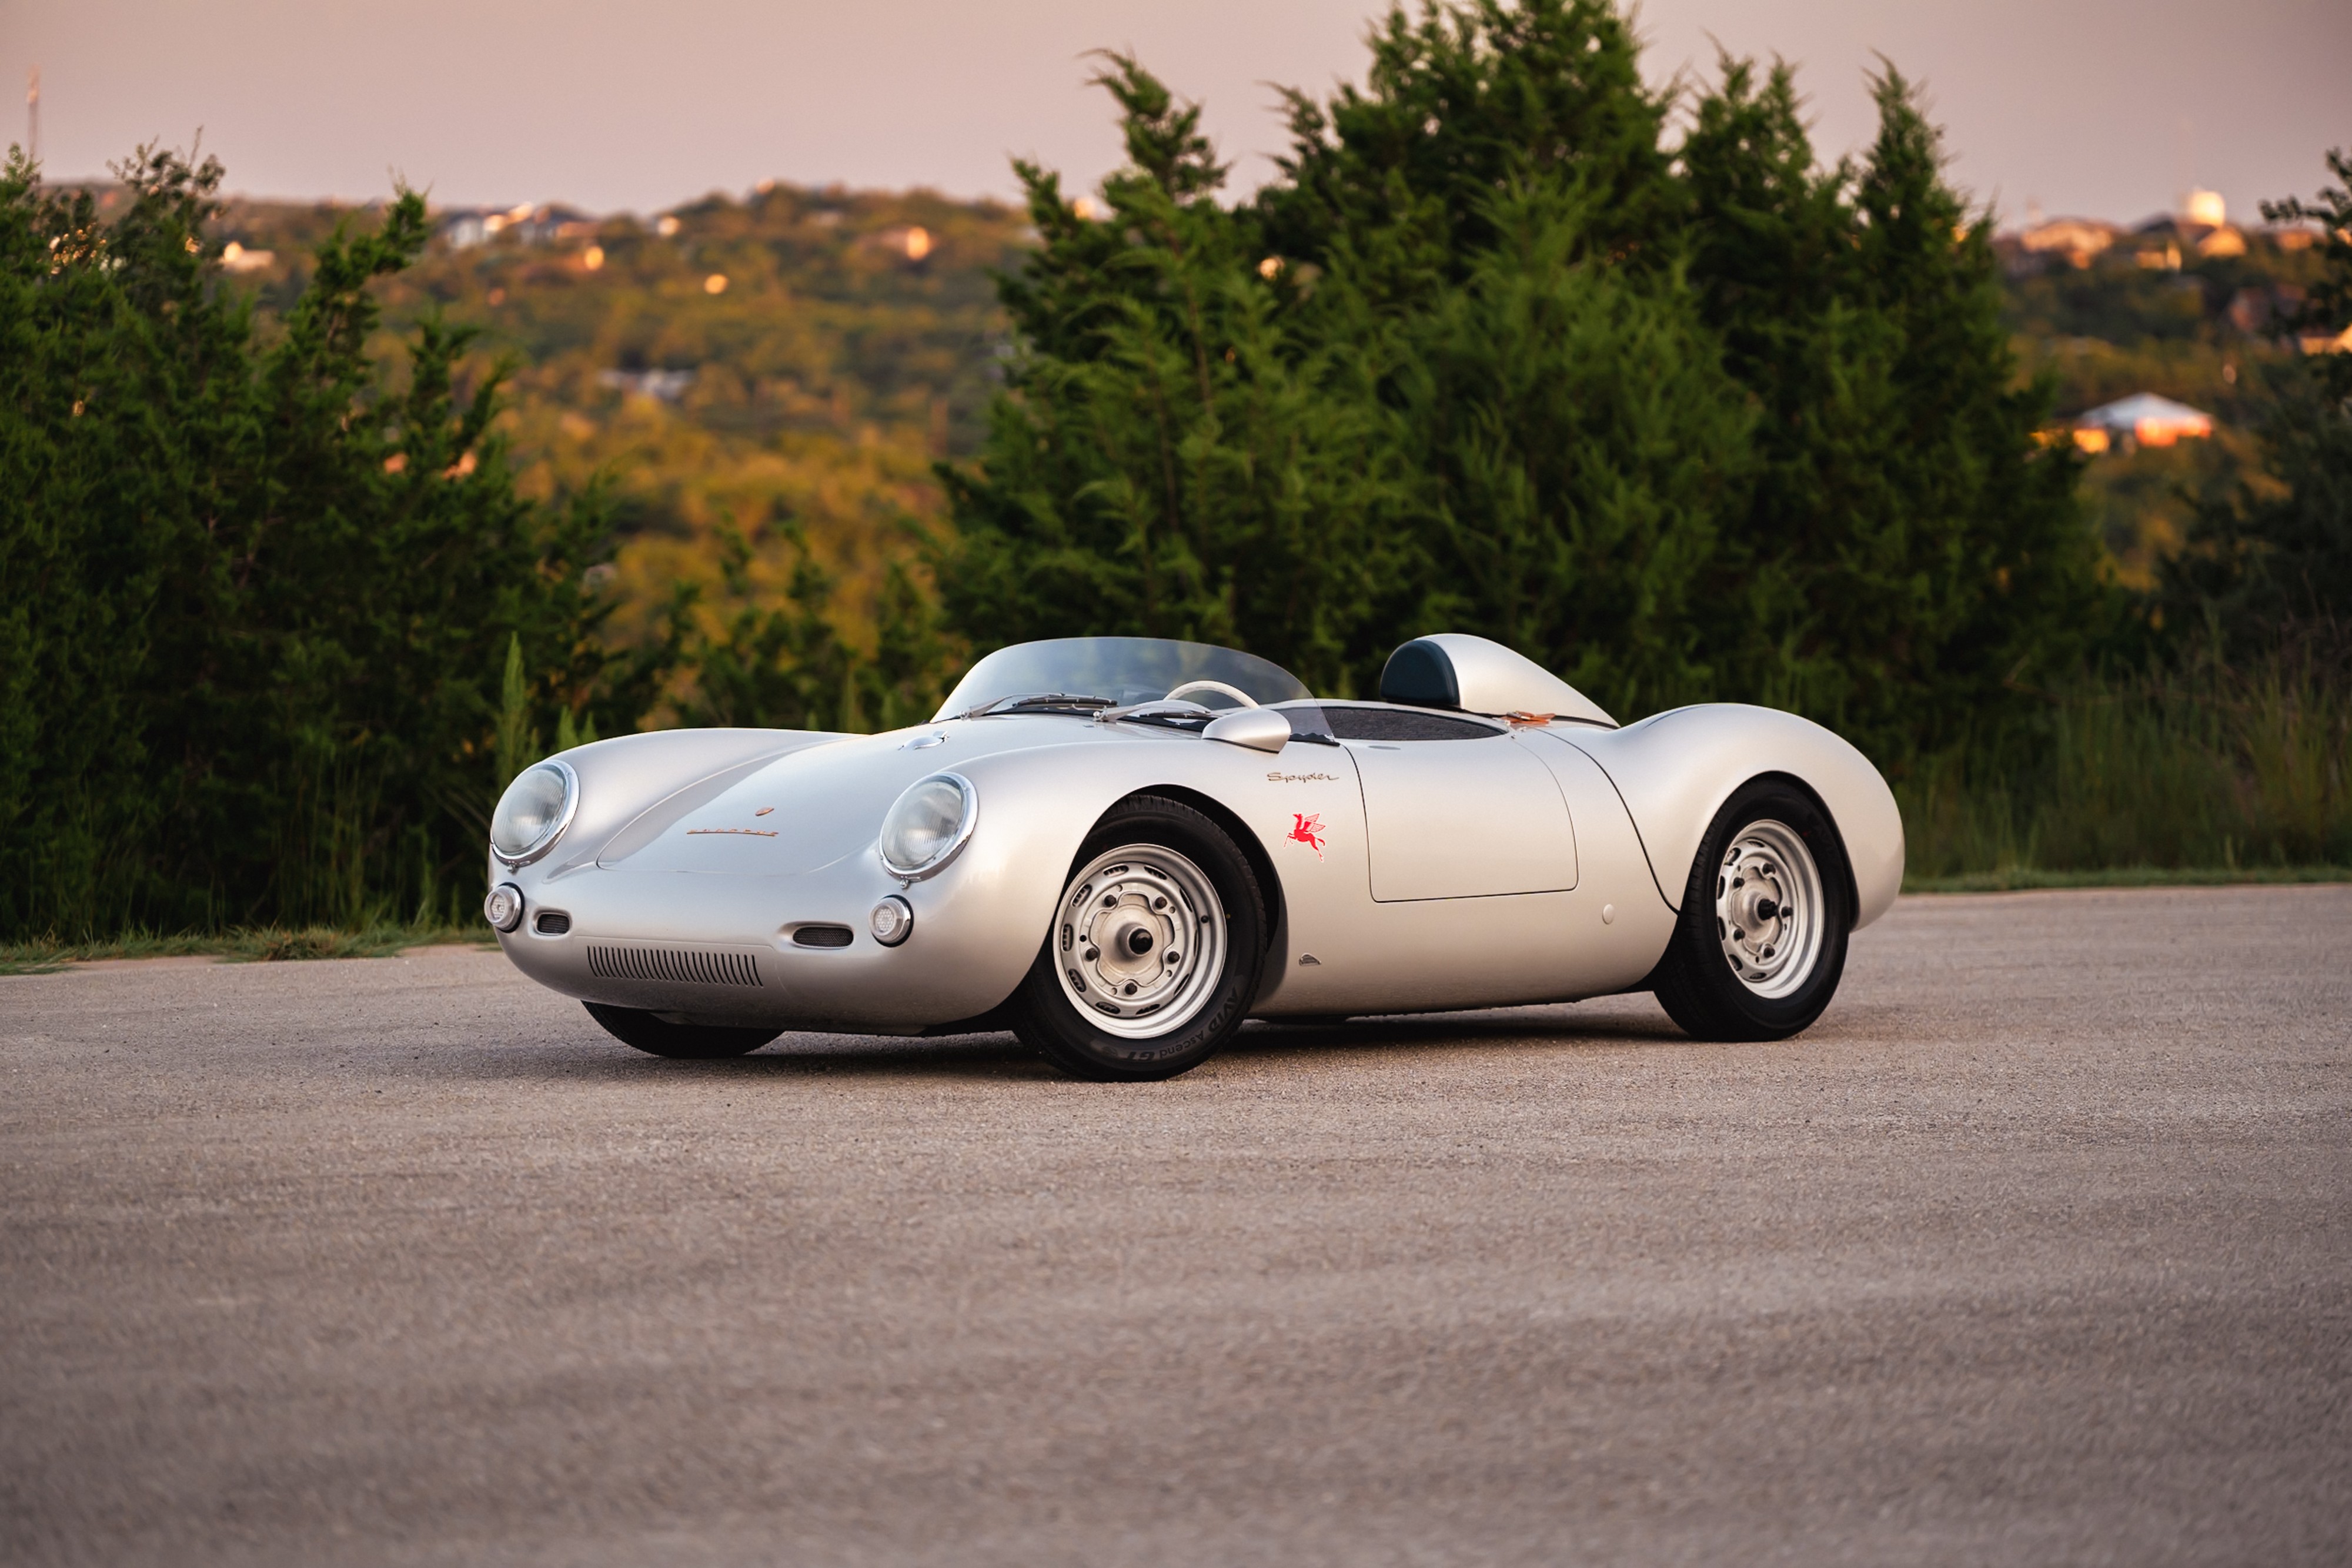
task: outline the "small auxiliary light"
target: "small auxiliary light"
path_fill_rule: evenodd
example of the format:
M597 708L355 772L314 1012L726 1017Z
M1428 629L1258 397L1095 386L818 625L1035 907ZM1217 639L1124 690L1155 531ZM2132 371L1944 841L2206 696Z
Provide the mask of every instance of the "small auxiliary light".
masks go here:
M520 925L525 902L520 890L513 883L502 883L494 887L485 898L483 908L486 918L494 928L502 933L511 932Z
M896 946L904 942L910 934L914 922L914 915L910 904L902 897L894 894L885 898L876 905L869 916L869 932L877 942L886 946Z

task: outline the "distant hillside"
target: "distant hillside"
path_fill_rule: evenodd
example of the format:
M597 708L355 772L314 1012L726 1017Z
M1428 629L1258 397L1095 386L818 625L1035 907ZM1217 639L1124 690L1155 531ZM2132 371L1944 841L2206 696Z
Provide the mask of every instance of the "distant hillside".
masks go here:
M474 364L512 361L512 407L506 423L531 490L580 486L599 471L614 480L626 544L618 566L639 617L679 578L715 582L713 528L730 524L755 537L760 586L780 587L793 563L781 524L796 520L820 559L848 580L842 613L856 634L878 567L940 517L930 461L970 449L982 423L1004 340L991 272L1015 265L1027 238L1025 215L997 203L777 184L740 201L714 194L653 219L596 217L545 206L436 214L440 236L421 264L386 287L389 325L401 328L431 311L481 329ZM218 225L233 273L272 311L291 299L307 272L310 248L341 224L373 221L367 209L236 199Z
M652 219L601 218L548 205L440 213L441 237L425 262L390 287L389 317L401 325L431 309L482 329L477 362L515 361L509 429L534 490L580 486L600 471L616 482L626 545L619 567L640 615L676 579L715 581L713 528L730 523L763 540L755 577L764 591L786 580L792 556L778 525L797 518L819 558L848 581L842 614L856 635L878 567L941 519L929 462L974 446L1007 343L991 273L1015 266L1031 238L1024 214L999 203L776 184L740 201L717 193ZM2263 370L2299 351L2281 326L2317 269L2294 235L2161 220L2137 229L2071 220L2002 237L2008 323L2024 371L2056 376L2063 417L2137 392L2157 392L2216 415L2215 439L2101 455L2090 465L2086 494L2121 577L2144 585L2186 521L2183 493L2231 482L2249 449L2245 428ZM236 199L220 226L265 307L291 298L311 245L365 209Z
M2007 322L2026 371L2052 372L2059 384L2058 413L2065 419L2136 392L2155 392L2215 415L2214 439L2098 455L2086 473L2086 497L2122 578L2137 587L2151 582L2158 557L2179 544L2189 509L2183 494L2232 482L2252 451L2248 429L2267 369L2295 357L2301 349L2284 324L2321 270L2308 231L2263 231L2165 218L2132 229L2082 220L2061 220L1997 240L2004 262Z

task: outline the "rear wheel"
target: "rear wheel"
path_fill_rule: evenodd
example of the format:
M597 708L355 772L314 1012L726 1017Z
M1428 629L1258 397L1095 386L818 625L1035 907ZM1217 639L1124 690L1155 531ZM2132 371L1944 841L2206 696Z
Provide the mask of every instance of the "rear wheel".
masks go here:
M734 1058L754 1051L778 1037L781 1030L691 1025L670 1022L649 1011L585 1001L583 1006L593 1019L615 1038L643 1051L667 1058L702 1060Z
M1259 883L1246 857L1218 825L1198 810L1158 797L1138 796L1114 808L1082 845L1046 939L1013 1003L1013 1024L1020 1037L1055 1066L1074 1076L1096 1081L1137 1082L1171 1078L1206 1060L1238 1030L1256 992L1264 961L1266 921Z
M1654 994L1675 1022L1694 1038L1715 1040L1764 1040L1790 1037L1811 1026L1826 1008L1839 985L1853 916L1847 857L1834 825L1809 795L1787 783L1763 779L1742 787L1718 812L1694 860L1670 948L1654 975Z

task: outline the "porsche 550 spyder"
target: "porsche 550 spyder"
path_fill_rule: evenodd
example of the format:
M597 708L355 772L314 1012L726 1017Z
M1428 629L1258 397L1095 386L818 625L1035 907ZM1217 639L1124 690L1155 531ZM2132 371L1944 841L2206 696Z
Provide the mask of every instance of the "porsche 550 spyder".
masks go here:
M579 746L521 771L493 813L486 914L510 960L631 1046L671 1058L739 1056L790 1030L936 1035L1008 1028L1063 1071L1099 1081L1164 1079L1200 1064L1250 1019L1322 1019L1545 1002L1650 989L1682 1030L1708 1040L1783 1039L1812 1024L1837 989L1851 933L1889 908L1904 867L1903 829L1889 787L1861 752L1820 725L1773 709L1735 705L1689 706L1624 726L1534 662L1484 638L1450 632L1408 641L1385 664L1378 701L1320 700L1270 661L1207 644L1116 636L1008 646L978 661L928 725L872 736L734 728L650 732Z

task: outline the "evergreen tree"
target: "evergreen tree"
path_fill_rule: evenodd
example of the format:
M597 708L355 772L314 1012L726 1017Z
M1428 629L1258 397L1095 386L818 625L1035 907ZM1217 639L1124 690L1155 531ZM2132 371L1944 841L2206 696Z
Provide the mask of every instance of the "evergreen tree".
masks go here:
M607 606L585 584L606 532L595 503L541 507L519 497L497 434L498 377L457 388L467 335L429 321L407 341L405 383L390 389L368 351L380 320L371 283L408 265L427 236L422 200L404 192L374 232L332 238L273 343L257 342L252 315L220 287L218 248L206 236L221 169L151 150L120 171L130 198L122 215L103 223L89 195L47 193L20 154L0 180L0 657L2 932L77 936L142 922L173 928L259 919L354 921L435 898L443 916L463 898L503 765L560 710L631 728L663 675L658 656L621 659L598 634ZM505 673L517 649L527 711L517 729Z
M2217 624L2228 646L2243 653L2315 637L2340 659L2352 651L2352 352L2313 354L2269 371L2267 408L2257 429L2263 457L2263 479L2203 501L2186 549L2168 565L2167 595L2181 622ZM2319 224L2325 271L2293 326L2303 334L2333 338L2352 328L2352 158L2340 149L2326 155L2338 183L2312 198L2263 203L2264 216L2276 224L2308 219Z
M1858 165L1817 166L1788 70L1728 60L1678 150L1663 143L1669 101L1643 86L1632 31L1605 0L1393 9L1372 37L1369 78L1320 104L1293 93L1286 175L1234 211L1213 202L1222 175L1190 112L1129 59L1105 77L1122 108L1133 169L1108 183L1111 223L1078 221L1051 176L1024 166L1044 246L1005 289L1021 349L980 465L949 478L962 540L945 574L949 617L977 641L1115 629L1229 640L1290 662L1322 690L1365 690L1396 641L1444 626L1483 632L1521 649L1629 715L1704 695L1769 700L1837 722L1889 761L2018 714L2014 690L2073 658L2103 604L2070 452L2039 443L2050 387L2021 384L2002 330L1987 225L1944 180L1936 133L1895 71L1879 81L1880 137ZM1294 514L1251 498L1277 438Z
M2005 685L2021 676L2043 678L2078 654L2099 605L2093 542L2074 497L2077 458L2038 440L2053 396L2047 382L2022 384L2001 328L1989 224L1945 183L1937 140L1909 85L1891 68L1876 84L1881 132L1861 165L1819 169L1803 129L1790 70L1778 64L1759 82L1752 62L1726 59L1720 87L1702 97L1680 156L1691 195L1691 275L1730 369L1755 403L1753 482L1716 566L1709 643L1738 653L1721 665L1724 692L1780 703L1838 722L1885 758L1942 747L2011 707Z
M739 528L720 528L722 580L729 605L719 636L693 639L688 659L696 674L694 688L675 706L681 725L846 730L860 728L852 653L825 615L834 585L829 574L811 557L803 539L793 533L794 564L782 605L763 605L751 584L751 543ZM685 622L696 595L682 589L671 610L674 624Z
M247 313L210 288L200 234L220 169L151 155L125 171L133 199L120 220L103 225L89 194L45 198L20 152L0 175L0 933L117 924L138 905L147 837L173 808L175 791L155 788L181 765L172 736L151 733L152 720L179 695L192 638L218 608L209 530L223 491L236 489L259 436L247 414Z
M1481 256L1505 239L1494 204L1497 193L1515 186L1573 187L1589 199L1579 238L1601 254L1622 257L1653 246L1673 227L1678 196L1660 140L1669 103L1641 82L1636 38L1608 0L1476 0L1456 8L1425 0L1417 18L1398 4L1372 34L1366 87L1342 86L1327 103L1287 92L1293 150L1281 162L1287 178L1262 192L1255 204L1276 252L1322 268L1345 268L1379 311L1411 309L1443 284L1466 283Z
M1461 283L1445 285L1401 334L1404 349L1384 389L1413 483L1411 519L1434 568L1391 634L1468 628L1511 646L1555 670L1612 710L1632 715L1704 697L1720 683L1700 630L1707 616L1701 597L1741 487L1748 415L1679 274L1611 266L1589 242L1592 198L1573 186L1509 194L1491 204L1487 223L1496 240Z
M1346 389L1347 361L1291 332L1278 272L1265 267L1253 224L1213 200L1225 172L1198 130L1198 109L1180 104L1132 60L1115 57L1099 78L1121 107L1130 165L1106 182L1107 221L1082 218L1050 173L1019 164L1041 245L1003 293L1021 338L981 461L971 468L944 467L958 534L939 571L943 608L977 651L1032 638L1108 631L1213 641L1255 651L1328 685L1347 681L1349 656L1380 582L1399 569L1379 523L1391 501L1376 411Z

